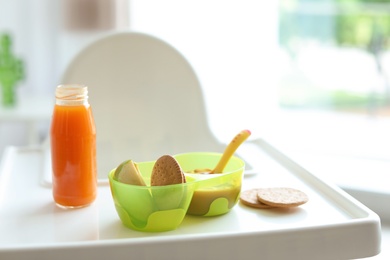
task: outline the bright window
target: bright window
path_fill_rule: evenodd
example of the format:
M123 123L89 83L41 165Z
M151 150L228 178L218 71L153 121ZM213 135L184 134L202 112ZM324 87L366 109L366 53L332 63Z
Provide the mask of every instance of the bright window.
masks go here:
M220 139L227 140L240 128L244 126L254 130L256 136L266 138L279 147L290 152L301 162L320 174L329 175L341 184L355 182L353 186L366 185L366 180L359 177L384 173L390 166L390 142L389 91L386 78L390 68L390 56L387 50L390 24L390 7L388 2L325 0L320 1L300 0L260 1L187 1L171 0L167 1L133 0L130 5L131 29L153 34L171 43L189 59L199 76L208 103L211 127Z
M281 0L279 8L279 16L280 70L279 103L282 108L290 110L317 111L320 118L307 118L315 122L320 119L326 121L323 131L316 129L323 136L334 134L333 140L343 139L354 139L356 143L374 143L373 147L366 146L356 149L355 145L353 149L357 152L375 154L383 157L390 158L390 154L386 152L388 143L386 135L390 113L390 87L389 83L390 61L389 45L390 41L390 1L350 0L324 0L320 1L298 0Z
M390 93L390 87L388 77L390 70L390 57L388 49L390 45L390 1L350 0L323 0L319 1L299 0L281 0L280 5L279 31L281 51L283 56L283 67L280 88L280 103L282 107L293 108L323 108L337 111L376 115L389 115Z
M281 131L282 140L290 149L304 154L301 158L304 163L315 171L334 178L338 183L347 186L351 185L359 188L380 189L389 193L388 187L381 181L384 174L388 174L390 167L390 137L390 87L389 83L390 63L390 0L323 0L319 1L301 0L281 0L279 7L279 44L280 48L279 57L280 67L279 104L284 113L280 125L282 129L288 127L289 131L284 136Z

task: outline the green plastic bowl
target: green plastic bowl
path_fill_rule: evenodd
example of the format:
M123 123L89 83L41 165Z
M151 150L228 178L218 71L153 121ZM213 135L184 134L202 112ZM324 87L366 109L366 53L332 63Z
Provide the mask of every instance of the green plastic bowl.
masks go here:
M120 219L125 226L132 229L140 231L155 232L167 231L176 229L181 223L185 216L197 183L189 177L186 184L180 184L161 186L149 186L150 182L150 177L154 162L144 162L138 163L138 167L144 179L148 186L141 186L125 184L114 180L115 168L109 174L109 181L112 195L117 213Z
M161 186L150 186L150 177L155 161L137 163L139 171L144 179L147 186L141 186L125 184L114 180L115 168L108 175L112 195L116 210L120 219L125 226L135 230L151 232L167 231L176 229L182 222L186 214L201 216L215 216L227 213L235 206L238 200L241 189L242 177L245 165L243 161L237 157L232 157L222 173L212 174L196 174L190 173L192 170L202 168L214 168L223 154L218 153L191 153L179 154L174 156L180 165L186 176L186 183L180 184Z
M237 204L241 190L242 180L242 176L244 171L245 165L244 161L237 157L233 156L228 162L222 173L208 174L198 174L188 173L196 169L212 169L216 166L222 155L221 153L210 153L197 152L193 153L187 153L175 155L175 158L181 166L187 178L194 178L197 185L187 212L187 214L199 216L215 216L224 214L228 212Z

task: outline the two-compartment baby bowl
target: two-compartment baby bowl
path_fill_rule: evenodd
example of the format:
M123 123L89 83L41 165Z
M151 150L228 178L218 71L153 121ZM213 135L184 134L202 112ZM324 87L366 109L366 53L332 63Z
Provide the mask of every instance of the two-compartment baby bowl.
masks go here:
M213 169L223 154L217 153L208 153L198 152L196 153L186 153L173 156L178 162L185 173L186 179L186 183L163 186L140 186L121 183L113 179L115 171L114 168L109 174L109 179L111 191L115 206L119 217L124 225L134 230L154 232L161 231L166 231L176 229L182 222L186 214L201 216L216 216L229 212L237 202L241 191L242 177L245 165L242 159L233 156L229 161L224 169L223 173L209 174L195 174L190 172L196 169ZM137 163L139 170L147 184L149 184L151 174L155 161Z

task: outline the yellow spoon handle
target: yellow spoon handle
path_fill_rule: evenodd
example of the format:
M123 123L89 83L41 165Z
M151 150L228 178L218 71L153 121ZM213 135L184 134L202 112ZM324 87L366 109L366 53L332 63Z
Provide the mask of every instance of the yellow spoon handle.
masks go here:
M248 130L243 130L235 136L233 140L229 143L224 152L221 158L216 166L210 173L222 173L223 170L231 157L237 149L251 134L252 133Z

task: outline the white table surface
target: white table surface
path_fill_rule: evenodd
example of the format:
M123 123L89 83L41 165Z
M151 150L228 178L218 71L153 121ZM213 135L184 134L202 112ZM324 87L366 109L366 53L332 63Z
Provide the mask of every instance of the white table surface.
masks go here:
M347 259L371 256L379 253L380 241L379 219L377 215L336 187L323 182L266 146L267 152L261 152L255 156L261 166L257 175L245 176L242 189L254 187L277 185L298 187L308 193L310 201L296 210L288 211L271 210L263 211L249 208L239 204L229 213L219 217L209 218L188 216L177 230L160 233L151 233L137 232L124 227L117 217L108 185L100 184L98 200L92 206L79 210L64 211L56 207L52 201L50 185L42 184L46 168L41 149L25 148L8 148L0 167L0 259L22 259L34 256L61 259L83 259L88 256L98 259L126 255L136 255L139 260L162 255L162 259L177 259L185 257L189 259L238 259L252 259L260 254L268 255L270 259L311 259ZM197 251L191 258L187 253ZM269 158L269 151L272 155L273 159Z

